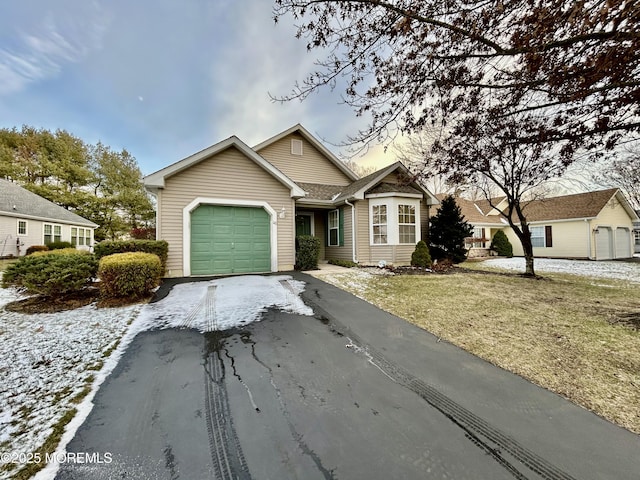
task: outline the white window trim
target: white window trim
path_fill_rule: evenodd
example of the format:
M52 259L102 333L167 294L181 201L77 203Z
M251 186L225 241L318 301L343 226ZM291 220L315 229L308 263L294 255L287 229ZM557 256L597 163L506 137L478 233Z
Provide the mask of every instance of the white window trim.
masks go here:
M17 236L28 236L28 224L27 220L17 220L16 229L17 227ZM20 223L24 223L25 228L25 232L24 233L20 233Z
M399 200L396 207L395 211L398 223L398 237L399 245L415 245L418 240L417 233L419 220L417 207L413 203L405 202ZM414 206L414 223L401 223L399 219L400 214L398 209L402 206ZM414 226L414 242L400 242L400 226Z
M370 224L371 236L370 240L372 245L377 245L377 246L390 244L390 232L389 219L390 205L383 202L381 202L371 206L370 213L371 211ZM379 242L375 242L375 232L373 228L377 226L386 226L386 241L383 243ZM376 207L381 207L383 206L385 207L385 211L386 223L374 223L374 216L375 218L374 209Z
M48 222L44 222L46 223L43 223L42 232L43 245L46 245L45 240L45 229L47 225L51 225L51 235L52 239L51 242L62 241L63 241L63 229L61 224L52 223ZM55 230L56 226L60 228L60 240L56 240Z
M335 209L328 212L327 223L327 246L331 247L335 247L340 245L340 214L339 209ZM335 212L336 216L337 226L335 227L331 227L331 214ZM334 244L331 243L331 230L335 229L337 232L336 239L336 243Z
M535 248L546 248L546 233L545 226L543 225L536 225L530 227L531 237L532 247ZM544 245L533 245L534 234L534 229L541 229L543 235L539 236L534 237L536 238L542 238L543 244Z
M369 226L370 246L374 247L400 245L410 245L399 242L399 230L398 205L414 205L416 216L415 233L416 243L422 238L421 231L421 208L420 199L403 196L401 197L396 196L392 197L369 198L369 218L368 220ZM379 205L387 205L387 244L374 243L373 232L373 207Z

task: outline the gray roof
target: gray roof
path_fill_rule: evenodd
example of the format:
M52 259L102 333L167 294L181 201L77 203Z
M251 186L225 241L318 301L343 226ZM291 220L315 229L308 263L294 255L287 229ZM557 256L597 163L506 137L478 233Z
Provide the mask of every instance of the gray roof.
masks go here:
M98 225L34 193L29 191L13 182L4 179L0 179L0 215L6 214L10 216L24 218L34 218L39 220L50 221L58 223L70 224L83 226L98 227Z
M422 194L419 190L409 185L392 184L390 183L383 182L372 188L366 192L370 194L395 193Z

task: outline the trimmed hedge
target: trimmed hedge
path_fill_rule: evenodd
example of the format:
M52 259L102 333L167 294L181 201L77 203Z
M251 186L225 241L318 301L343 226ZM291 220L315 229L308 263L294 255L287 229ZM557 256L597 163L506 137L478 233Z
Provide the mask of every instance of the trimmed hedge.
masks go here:
M432 260L430 255L429 248L425 242L421 240L417 244L415 249L411 257L411 265L414 266L424 268L430 268L432 265Z
M140 252L127 252L105 256L99 261L98 275L100 281L100 288L102 296L116 298L120 297L139 298L148 294L159 285L163 270L160 259L156 254Z
M49 247L45 245L33 245L29 247L28 247L26 251L26 255L31 255L32 253L44 251L49 251Z
M47 245L48 249L51 250L57 250L62 249L75 248L73 244L71 242L65 241L55 241L57 242L52 242Z
M73 249L47 252L41 252L22 257L15 263L8 266L2 277L2 286L6 288L11 286L26 290L31 293L49 296L61 295L81 290L91 284L97 272L98 263L93 255Z
M318 268L318 264L320 248L320 239L317 237L305 235L296 236L296 263L295 268L298 270L314 270Z
M127 241L104 241L99 243L94 246L94 253L99 260L104 257L119 253L140 252L155 254L160 259L162 267L162 275L166 267L168 252L168 244L166 241L146 240L129 240Z
M345 267L350 268L356 267L359 265L358 264L352 261L346 260L335 259L332 259L328 260L328 263L333 265Z
M73 247L58 249L46 251L38 251L33 253L32 256L53 255L65 255L69 254L76 255L91 255L90 251L84 250L79 250Z

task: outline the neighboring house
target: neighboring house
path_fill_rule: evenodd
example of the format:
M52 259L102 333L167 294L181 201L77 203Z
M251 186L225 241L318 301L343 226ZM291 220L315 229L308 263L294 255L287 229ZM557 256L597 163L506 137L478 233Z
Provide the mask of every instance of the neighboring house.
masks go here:
M271 272L293 270L295 261L295 237L302 234L313 235L321 239L320 260L340 259L375 265L381 260L395 264L408 264L417 241L426 237L430 205L437 204L437 199L422 186L409 178L409 171L399 162L360 179L302 126L296 125L252 148L234 136L145 177L144 186L157 197L157 238L169 242L168 276L181 276Z
M633 257L633 222L638 222L638 216L619 189L609 189L598 191L554 197L524 202L524 213L530 225L535 256L555 258L579 258L599 260ZM506 211L506 199L497 197L491 201L495 208L491 207L487 200L475 201L456 199L464 216L474 227L474 238L469 240L470 256L488 255L492 237L498 229L503 229L513 246L514 255L522 257L523 251L520 241L499 212Z
M80 248L89 249L93 246L94 232L98 225L49 201L38 195L29 191L10 181L0 178L0 257L21 256L25 254L28 247L35 245L45 245L55 241L68 241Z

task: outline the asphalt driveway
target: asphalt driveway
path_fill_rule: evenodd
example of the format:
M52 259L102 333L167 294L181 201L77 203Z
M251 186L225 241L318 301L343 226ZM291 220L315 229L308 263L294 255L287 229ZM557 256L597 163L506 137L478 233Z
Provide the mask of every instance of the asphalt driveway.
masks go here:
M269 309L260 321L238 329L203 333L185 328L140 333L95 397L93 410L66 450L80 454L99 454L102 461L63 463L57 479L143 478L148 479L331 479L638 479L640 470L640 438L549 392L489 364L353 296L305 274L294 277L307 283L302 299L315 311L314 317Z

